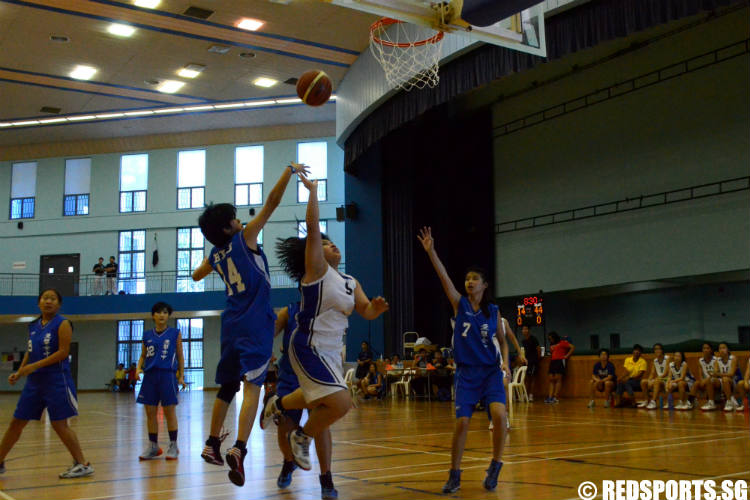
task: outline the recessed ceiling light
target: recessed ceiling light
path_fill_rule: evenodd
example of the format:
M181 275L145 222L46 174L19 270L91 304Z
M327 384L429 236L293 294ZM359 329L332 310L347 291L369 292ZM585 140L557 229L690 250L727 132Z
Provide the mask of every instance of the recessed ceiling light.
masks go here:
M266 88L271 87L277 84L277 80L265 77L261 77L254 80L253 84L257 86Z
M184 86L185 82L170 80L164 80L157 88L157 90L164 93L173 93L177 91Z
M221 45L211 45L207 50L210 52L219 54L223 55L229 52L230 48L229 46Z
M72 78L82 80L90 80L97 71L97 69L93 67L85 65L78 65L68 74Z
M198 76L206 67L203 65L191 63L187 65L183 68L179 70L177 74L182 77L189 78L194 78Z
M129 25L120 23L113 23L108 26L107 31L111 34L122 37L128 37L132 36L135 31L135 28Z
M151 8L151 9L155 8L160 4L160 0L135 0L134 5L141 7L147 8Z
M256 31L266 23L256 19L245 18L237 23L237 27L243 29L250 31Z

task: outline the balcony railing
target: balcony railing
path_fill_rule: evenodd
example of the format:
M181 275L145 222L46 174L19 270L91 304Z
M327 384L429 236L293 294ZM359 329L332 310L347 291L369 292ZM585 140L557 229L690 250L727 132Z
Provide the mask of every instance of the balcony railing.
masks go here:
M173 271L159 271L125 275L119 275L116 280L115 289L117 293L123 292L129 294L222 291L226 288L219 274L212 273L200 282L193 282L189 273ZM40 288L40 277L44 277L46 283L54 288L58 282L61 289L69 290L72 277L68 274L0 273L0 296L37 296ZM92 274L88 274L79 277L73 284L73 295L85 296L90 295L103 295L107 289L107 281ZM282 269L273 266L270 270L271 288L294 288L298 285L290 279ZM339 269L344 271L344 263L340 263Z

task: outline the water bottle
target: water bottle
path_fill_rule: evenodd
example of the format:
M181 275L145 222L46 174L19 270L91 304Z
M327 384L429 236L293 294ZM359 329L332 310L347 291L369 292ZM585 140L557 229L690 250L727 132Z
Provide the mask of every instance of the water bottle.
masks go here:
M671 392L668 396L668 409L671 411L675 410L674 409L674 400L673 395Z
M661 394L659 397L658 405L657 409L662 410L663 408L663 397Z

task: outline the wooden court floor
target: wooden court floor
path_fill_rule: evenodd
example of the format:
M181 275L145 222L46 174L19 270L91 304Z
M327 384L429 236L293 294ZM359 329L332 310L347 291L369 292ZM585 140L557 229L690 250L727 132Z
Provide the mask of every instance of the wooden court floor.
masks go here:
M576 499L579 482L607 479L690 479L715 478L750 479L750 437L748 414L654 411L623 409L586 408L586 400L574 399L550 407L540 402L515 405L512 431L508 439L498 491L489 493L480 487L491 449L485 413L475 413L464 456L462 488L454 498L533 499ZM144 410L134 403L133 394L85 393L80 395L80 416L72 420L86 455L97 470L92 477L74 480L59 480L57 474L69 466L71 459L48 424L30 423L6 461L7 472L0 476L0 497L6 499L316 499L321 498L315 464L311 472L295 471L293 484L286 490L278 490L275 483L282 462L274 433L253 428L245 464L248 481L242 489L227 482L227 469L206 464L200 457L215 393L195 391L183 394L178 408L180 459L174 462L161 461L139 462L137 458L146 442ZM439 492L447 476L453 420L450 402L365 401L334 427L334 479L341 499L418 499L450 496ZM4 429L15 407L17 396L3 393L0 397L0 425ZM160 443L167 443L166 429L160 414ZM235 419L237 407L233 404L227 419Z

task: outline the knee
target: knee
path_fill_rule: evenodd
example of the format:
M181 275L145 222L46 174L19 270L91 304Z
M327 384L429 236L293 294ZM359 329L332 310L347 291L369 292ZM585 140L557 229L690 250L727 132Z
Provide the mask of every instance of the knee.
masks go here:
M231 403L233 399L235 394L239 391L240 385L240 381L228 383L226 384L222 384L217 394L217 398L229 404Z
M612 390L614 387L614 383L610 381L606 381L608 382L605 382L605 389L608 390Z
M463 433L468 431L469 427L470 419L467 417L461 417L456 420L456 431L459 433Z

